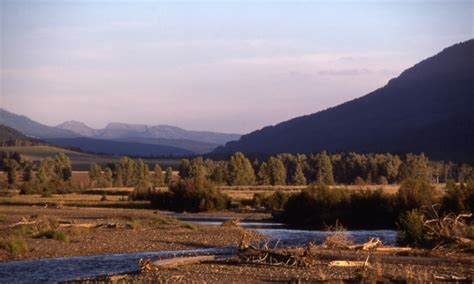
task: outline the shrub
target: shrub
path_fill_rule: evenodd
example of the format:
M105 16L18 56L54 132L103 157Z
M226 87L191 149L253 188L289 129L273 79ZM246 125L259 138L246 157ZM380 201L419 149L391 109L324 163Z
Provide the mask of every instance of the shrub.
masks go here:
M441 204L442 204L442 209L445 213L448 212L452 212L457 214L465 212L471 212L474 208L474 182L469 180L467 184L456 185L454 182L446 182L446 194L443 196Z
M220 210L229 208L230 204L230 198L215 188L208 180L199 178L189 178L185 179L181 179L177 182L172 184L169 192L150 193L150 200L153 207L177 211L183 211L194 212Z
M387 185L388 183L388 181L386 177L384 176L379 176L378 181L377 179L377 184L382 185Z
M397 243L401 245L407 245L419 247L425 246L427 245L427 241L424 236L423 227L424 218L423 214L416 209L408 211L400 215L397 225L399 230L397 237Z
M380 190L376 191L367 191L357 192L341 188L330 188L326 186L318 186L309 188L297 194L291 196L286 203L283 215L284 221L294 225L299 225L319 228L323 228L328 224L334 224L338 221L351 228L362 228L366 229L379 228L394 228L397 215L395 208L395 200L391 195L385 194Z
M342 220L344 217L340 209L343 207L348 207L349 199L349 192L340 188L335 188L331 189L325 185L319 185L316 187L310 187L304 190L300 193L294 195L289 198L285 206L284 213L284 218L288 223L316 227L323 227L328 224L335 224L337 220Z
M34 184L34 183L30 181L31 182L24 182L20 187L20 194L24 195L28 195L40 193L39 192L37 188Z
M175 225L180 223L181 222L177 219L172 217L161 215L156 215L151 218L149 222L153 225Z
M403 181L397 193L397 196L399 203L400 208L404 211L407 211L413 209L425 207L429 206L433 204L436 198L436 193L435 188L426 181L422 179L407 179Z
M289 195L284 193L281 191L277 191L270 195L260 193L256 193L253 198L252 202L254 206L261 206L271 210L282 210L284 207L287 201L288 201Z
M41 232L34 237L39 238L41 238L52 239L60 241L69 242L69 236L65 233L60 231L54 230L47 230Z
M398 224L400 231L397 240L400 244L427 248L439 247L452 248L462 248L472 249L474 246L474 241L472 238L472 225L469 225L472 214L457 215L453 213L449 213L445 215L440 215L435 205L427 209L423 213L416 210L409 211L401 215Z
M26 242L22 239L18 238L16 239L11 239L0 242L0 248L1 248L12 254L16 255L20 253L25 252L28 250L28 246Z
M363 178L362 178L358 176L357 176L354 181L354 185L365 185L366 183Z
M179 226L182 228L188 229L194 231L198 229L196 225L195 224L187 223L183 223Z

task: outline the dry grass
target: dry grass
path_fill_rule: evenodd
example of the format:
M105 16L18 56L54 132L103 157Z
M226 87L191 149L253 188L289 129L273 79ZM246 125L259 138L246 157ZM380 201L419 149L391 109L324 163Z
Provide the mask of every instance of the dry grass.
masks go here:
M334 226L329 226L326 230L330 233L326 237L322 245L328 248L343 249L344 249L351 245L355 244L349 236L347 229L337 222Z
M0 151L9 152L17 152L21 154L24 159L35 161L40 161L48 157L52 157L61 152L66 154L70 158L73 168L73 169L87 171L92 163L96 163L101 165L105 165L109 163L117 163L120 158L110 156L100 155L78 152L60 148L51 146L13 146L11 147L0 147ZM145 163L152 165L159 164L164 168L170 166L175 167L179 166L180 159L144 159Z

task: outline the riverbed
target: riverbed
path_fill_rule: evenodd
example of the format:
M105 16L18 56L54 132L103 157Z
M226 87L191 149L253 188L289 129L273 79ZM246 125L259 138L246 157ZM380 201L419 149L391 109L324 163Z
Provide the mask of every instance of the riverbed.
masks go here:
M124 273L138 270L138 261L142 258L167 258L182 255L230 254L236 251L236 246L217 247L149 252L141 252L71 257L64 257L33 260L15 261L0 263L0 283L27 283L36 282L49 283L108 274ZM268 222L254 222L240 222L239 225L246 228L252 228L268 238L270 246L278 245L279 247L304 245L310 242L320 244L329 232L313 230L298 230L286 228L284 224ZM347 231L348 236L357 242L364 242L370 237L378 237L386 244L394 244L397 231L385 230L359 230L357 231ZM189 223L210 226L219 226L229 217L208 217L202 218L198 216L188 217L174 216Z

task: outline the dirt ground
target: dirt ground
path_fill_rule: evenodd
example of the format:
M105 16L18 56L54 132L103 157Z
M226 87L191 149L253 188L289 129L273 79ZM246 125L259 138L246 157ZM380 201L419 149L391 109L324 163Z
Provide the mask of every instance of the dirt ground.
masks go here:
M74 283L92 283L96 281L109 281L115 283L254 283L278 282L289 283L342 282L386 283L390 282L413 283L440 282L472 283L474 272L474 258L469 255L433 256L426 252L420 252L427 255L410 256L410 255L403 256L385 253L347 252L331 249L315 248L310 258L310 264L303 267L290 267L279 265L242 263L233 261L211 261L204 263L180 266L173 268L162 268L152 272L136 272L120 275L104 276L81 280ZM368 255L370 256L366 267L332 267L329 262L337 259L366 260Z
M164 216L158 212L150 210L126 209L72 208L67 207L60 209L20 206L0 206L0 242L15 239L21 239L27 244L28 250L16 253L11 253L4 249L0 248L0 261L46 258L68 256L97 255L101 254L184 249L238 244L243 234L243 229L236 227L190 225ZM100 225L96 228L74 228L60 227L55 230L63 232L69 237L69 241L41 238L35 238L35 233L28 233L29 225L12 226L22 220L47 220L51 218L60 222L76 224L85 224Z

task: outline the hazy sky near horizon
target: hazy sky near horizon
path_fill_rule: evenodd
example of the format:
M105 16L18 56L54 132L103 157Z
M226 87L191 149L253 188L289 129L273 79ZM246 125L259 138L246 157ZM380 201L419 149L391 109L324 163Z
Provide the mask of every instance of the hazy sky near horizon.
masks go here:
M405 69L455 43L473 38L473 1L321 1L303 2L235 1L191 2L113 1L0 1L0 66L0 107L49 125L56 125L67 120L77 120L99 129L109 122L175 125L186 129L244 133L294 117L315 112L363 95L381 86Z

